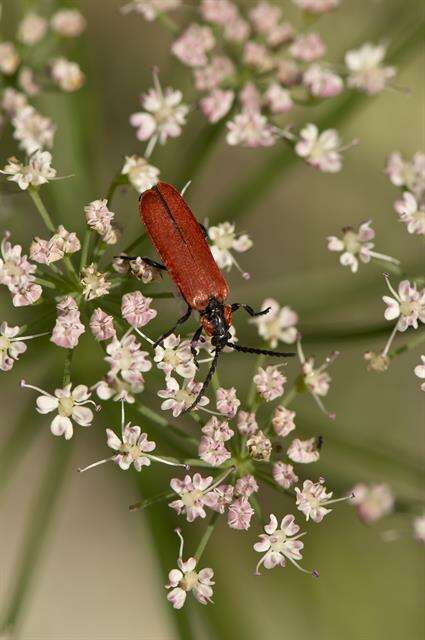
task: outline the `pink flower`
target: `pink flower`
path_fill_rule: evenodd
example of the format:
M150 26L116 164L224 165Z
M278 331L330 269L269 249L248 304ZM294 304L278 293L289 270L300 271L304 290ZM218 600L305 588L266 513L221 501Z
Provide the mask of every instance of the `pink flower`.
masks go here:
M14 306L17 307L30 305L37 301L42 295L42 289L40 285L34 283L36 267L29 262L26 255L22 255L22 247L19 245L13 245L8 241L9 235L7 232L1 244L0 273L0 284L7 286L9 290L13 295L12 301Z
M231 59L225 56L213 56L210 63L204 67L194 69L195 87L200 91L210 91L217 88L222 82L232 77L235 73L235 68Z
M284 385L287 379L280 371L279 369L281 365L267 366L265 369L260 367L257 374L254 377L254 381L257 391L266 402L270 402L283 395L284 391Z
M205 499L205 495L213 481L213 477L209 476L205 479L198 473L195 473L192 479L188 474L182 480L174 478L170 481L170 485L173 491L181 497L168 505L172 508L175 509L178 515L185 514L188 522L193 522L197 517L206 518L206 513L204 507L206 503Z
M241 497L248 498L254 493L258 492L259 487L253 475L248 474L238 479L235 484L235 494Z
M244 111L260 112L262 103L262 96L256 86L253 82L247 82L242 88L239 92L238 98L241 105Z
M327 370L339 355L339 351L335 351L328 356L320 367L315 368L315 360L311 357L306 360L302 347L300 338L297 343L297 349L302 371L304 385L311 394L321 410L331 419L335 419L335 414L327 412L322 402L321 398L327 395L330 387L331 378Z
M97 394L100 399L105 400L111 399L115 401L124 402L131 404L135 403L135 394L141 393L144 389L144 379L141 373L134 372L126 376L126 380L122 379L119 375L111 375L109 372L104 379L93 385L92 389L95 389Z
M196 373L196 368L190 348L190 342L187 340L181 341L180 336L172 334L164 339L161 344L155 347L155 355L154 360L157 364L158 368L164 371L166 378L170 377L174 371L184 378L193 379Z
M261 34L267 34L277 26L282 16L282 10L278 7L263 0L263 1L257 3L256 6L249 11L249 16L252 23L257 32Z
M192 592L197 601L205 605L210 602L213 594L213 583L214 571L210 568L206 568L199 571L195 571L197 562L194 557L189 558L186 562L182 558L184 542L179 530L176 531L180 538L181 542L177 564L179 568L171 570L168 575L169 581L165 588L171 589L167 595L167 599L175 609L179 609L183 607L188 593Z
M254 511L246 497L240 497L229 506L228 515L228 523L229 527L239 530L249 530L251 519L254 513Z
M289 489L298 482L299 477L295 474L293 466L290 464L286 464L278 460L273 466L273 478L277 484L285 489Z
M425 355L421 355L421 364L417 365L414 370L415 375L419 378L423 380L425 379ZM425 383L424 381L421 385L421 390L425 392Z
M111 287L111 283L108 279L107 273L99 272L96 263L92 263L81 270L81 283L83 290L83 294L86 301L90 301L107 294Z
M216 403L217 409L221 414L229 418L233 418L236 414L239 407L241 403L236 396L236 389L233 387L229 389L219 388L216 393L216 397L217 399Z
M345 86L341 77L318 64L313 64L303 73L303 83L308 90L314 97L325 98L333 97L340 94Z
M320 58L326 53L326 47L323 41L319 35L315 33L310 33L308 34L298 36L291 46L289 50L292 56L296 59L306 62L311 62Z
M266 147L274 145L276 141L276 135L273 128L267 120L265 116L258 112L245 110L238 114L230 121L227 124L228 131L226 139L229 145L233 146L237 145L241 145L254 148L263 146Z
M107 355L104 360L110 365L110 375L113 376L120 374L125 381L131 382L134 380L143 379L141 374L148 371L152 368L152 364L148 359L149 354L145 351L141 351L141 346L133 335L129 334L125 334L120 340L114 337L106 348Z
M202 387L202 383L197 383L193 380L185 381L184 385L180 388L179 383L173 377L168 377L166 380L166 389L158 391L158 396L165 399L161 406L161 410L171 410L174 417L178 417L180 414L191 406L196 398L198 393ZM193 410L204 406L209 403L209 399L205 396L202 396Z
M298 315L292 308L288 306L280 307L279 303L272 298L266 298L261 305L261 310L270 309L268 313L249 321L257 326L259 335L270 344L271 348L276 348L279 341L289 344L295 343L298 333L296 326L299 320Z
M295 151L300 157L304 158L306 162L315 168L325 172L335 173L340 171L342 167L341 146L339 135L335 129L330 129L326 130L320 134L316 125L309 123L301 130L299 140L295 146Z
M245 43L243 54L243 61L246 65L254 68L260 72L266 72L271 70L274 65L274 61L269 51L265 45L254 41L249 41Z
M360 49L348 51L345 56L345 62L349 73L347 83L349 87L356 88L365 92L370 95L378 93L384 89L390 80L394 78L396 74L396 68L382 65L386 54L386 46L382 45L373 45L367 42L359 48Z
M108 209L108 202L106 198L101 200L96 200L91 202L84 208L86 220L89 227L98 233L102 237L106 236L112 228L111 223L115 216L115 214Z
M106 429L108 447L118 452L111 459L123 470L128 470L133 463L135 470L140 472L143 466L150 466L151 462L150 457L145 455L152 452L156 447L155 442L149 441L146 433L142 433L140 426L133 426L129 423L124 426L121 441L112 429Z
M285 437L294 430L296 426L294 421L296 413L293 411L291 411L282 405L280 405L275 408L272 420L273 427L276 434L281 437Z
M272 83L268 88L264 96L271 111L276 114L289 112L293 107L294 104L292 100L290 92L277 83Z
M207 62L207 52L214 48L215 44L215 39L212 31L209 27L203 26L193 23L187 29L172 45L171 51L182 63L192 67L204 66Z
M20 330L21 330L19 326L11 327L8 326L7 322L2 322L0 325L0 370L5 371L11 370L15 362L19 359L20 355L26 351L27 347L26 345L19 336Z
M403 194L402 199L396 201L394 207L399 216L400 220L406 225L409 234L425 235L425 206L421 206L410 192L406 191Z
M300 9L314 14L318 14L327 12L332 10L338 7L341 0L292 0Z
M123 295L122 299L121 310L123 318L132 326L138 328L144 326L154 318L157 316L157 311L149 307L152 302L152 298L145 297L140 291L135 291Z
M222 119L229 111L233 103L235 95L233 91L230 90L226 91L219 89L215 89L208 95L201 100L200 103L202 111L207 118L211 123L215 123Z
M272 450L272 446L271 442L265 435L261 429L257 433L248 438L246 445L248 449L249 455L255 460L269 462Z
M80 336L85 332L85 328L80 319L80 312L77 310L72 310L63 312L58 305L58 311L59 311L55 326L52 333L51 341L58 346L68 349L74 349L78 344Z
M291 443L287 451L287 455L293 462L307 464L318 461L320 455L320 444L317 438L313 438L305 440L304 441L296 438Z
M397 293L393 288L388 277L386 277L387 284L394 297L383 296L383 300L387 307L384 314L386 320L390 321L398 318L397 325L397 330L401 332L406 331L409 327L418 328L419 322L425 323L425 288L418 291L416 285L406 280L400 282Z
M404 187L414 195L417 200L421 200L425 192L425 154L419 151L414 154L413 158L409 161L403 158L399 152L394 152L388 157L385 172L389 177L392 183L398 187Z
M258 431L258 425L256 421L255 412L239 411L237 418L237 426L239 431L241 435L248 436L252 435Z
M222 441L206 436L202 436L199 443L198 452L200 459L212 466L215 467L219 466L231 458L231 453L227 450Z
M230 21L234 20L238 16L239 12L237 6L229 0L202 0L200 10L202 15L205 20L219 25L224 26Z
M210 508L218 513L223 514L232 501L234 496L234 489L232 485L228 484L222 484L205 494L205 504Z
M90 328L95 339L100 341L107 340L115 336L116 333L113 322L113 317L109 315L100 308L98 306L94 311L90 319Z
M314 483L310 480L305 480L301 491L298 487L295 488L296 498L296 503L299 510L305 514L307 522L311 518L314 522L319 523L323 520L324 516L333 511L324 507L332 501L331 499L333 494L332 492L327 493L326 488L322 482Z
M367 485L363 483L358 483L352 490L352 494L351 503L356 506L359 517L367 524L371 524L392 512L394 505L394 497L389 487L385 484L377 484Z
M278 61L277 66L277 78L283 85L287 87L291 87L300 83L302 79L302 74L301 70L299 66L294 60L288 59L283 59Z

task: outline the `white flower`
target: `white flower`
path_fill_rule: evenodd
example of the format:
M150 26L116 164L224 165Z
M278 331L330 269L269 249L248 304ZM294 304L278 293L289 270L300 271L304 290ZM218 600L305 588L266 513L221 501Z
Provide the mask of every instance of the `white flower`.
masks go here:
M43 390L27 384L23 380L20 386L38 391L42 394L36 399L36 410L41 414L56 412L57 414L52 421L50 427L52 433L56 436L62 436L68 441L73 435L73 420L79 425L85 427L89 427L93 420L93 414L92 410L84 405L90 404L97 405L90 399L91 395L86 385L77 385L73 390L71 382L63 388L56 389L53 395Z
M14 74L18 67L20 63L20 58L15 46L12 42L0 42L0 72L6 75L10 75Z
M335 173L340 171L342 167L341 148L341 142L338 133L335 129L330 129L323 131L320 135L316 125L311 123L305 126L301 131L299 140L295 146L295 150L298 155L306 160L307 163L320 170L326 172Z
M128 382L137 381L143 381L141 374L148 371L152 368L152 364L148 359L148 353L145 351L140 351L141 347L134 336L130 334L125 334L119 341L115 336L106 347L107 355L104 360L110 364L111 368L109 374L114 377L120 374L124 380Z
M249 278L249 274L243 272L233 255L231 250L241 253L250 249L253 245L253 243L247 234L236 235L235 230L235 225L227 221L216 226L209 227L208 231L208 235L212 243L210 246L211 251L218 266L222 269L230 270L233 264L243 274L244 278Z
M425 192L425 153L418 151L414 155L410 161L404 159L399 152L395 152L391 153L387 160L385 171L394 185L398 187L405 187L412 192L417 200L421 200Z
M293 108L294 104L289 91L277 83L272 83L268 88L264 95L268 105L273 113L287 113Z
M386 320L390 321L398 318L396 326L397 330L401 332L406 331L410 326L417 330L419 322L425 323L425 288L418 291L416 285L411 283L407 280L400 282L397 293L393 288L387 275L386 282L393 296L383 296L383 300L387 306L384 315Z
M257 373L254 377L253 380L256 386L257 391L266 402L270 402L283 395L284 391L284 385L287 379L279 370L281 365L275 365L273 366L269 366L265 368L259 367Z
M127 13L134 11L140 14L148 21L153 21L158 15L170 10L178 8L181 4L181 0L134 0L122 7L122 12Z
M106 429L108 447L118 452L112 459L122 470L128 470L132 463L137 471L141 471L142 466L149 466L151 462L150 458L145 455L151 452L156 448L155 442L148 440L147 434L142 432L140 426L133 426L129 423L124 427L121 441L112 429Z
M394 497L389 487L385 484L373 484L369 486L363 483L358 483L352 490L351 503L356 506L359 517L367 524L373 523L392 512L394 505Z
M40 114L31 106L27 106L17 112L12 121L14 128L14 138L20 141L20 145L26 152L29 155L40 149L52 147L56 127L49 118L45 117Z
M11 87L7 87L3 91L1 106L9 115L15 115L17 111L22 109L28 105L28 101L27 96Z
M239 145L255 148L258 147L266 147L274 145L277 139L275 131L272 125L268 122L267 118L257 111L245 108L242 112L234 116L233 120L227 122L226 124L228 131L226 138L228 144L232 146Z
M425 355L421 355L421 360L422 364L417 365L414 370L415 375L419 378L423 380L425 379ZM421 385L421 390L425 392L425 383L424 381Z
M51 28L62 37L77 37L83 32L86 26L86 21L82 14L76 9L61 9L54 14L51 20Z
M53 61L51 71L53 81L63 90L67 92L73 92L81 88L85 80L85 76L77 63L70 61L62 57Z
M349 87L357 88L364 91L370 95L376 94L384 89L390 80L394 78L396 74L396 68L382 65L386 54L386 47L383 45L373 45L367 42L358 49L349 51L345 55L345 63L349 73L347 82Z
M298 322L298 314L288 306L281 307L277 301L271 298L267 298L262 302L261 310L271 309L268 313L250 320L251 323L257 325L259 335L275 349L279 341L291 344L296 341L298 333L296 326Z
M212 485L214 477L210 476L203 478L199 473L195 473L193 477L186 475L183 480L175 478L171 479L170 483L171 489L181 497L169 503L169 507L175 509L178 515L185 514L188 522L193 522L197 517L206 518L206 513L204 506L208 503L205 499L205 494L213 489Z
M1 255L0 260L0 284L7 286L9 290L13 295L12 301L14 306L17 307L30 305L37 301L42 295L42 290L41 286L35 283L35 276L36 266L30 263L26 255L22 255L22 247L19 245L12 245L8 239L11 234L7 233L1 243L0 248Z
M333 510L325 508L325 505L335 501L331 500L333 493L331 492L327 493L326 488L322 482L314 483L310 480L305 480L303 484L302 490L297 487L295 488L296 498L296 504L299 510L305 514L307 522L311 518L315 523L320 523L326 515Z
M19 336L20 328L19 326L11 327L8 326L7 322L2 322L0 325L0 370L4 371L8 371L12 369L14 362L18 360L19 356L26 351L27 347L26 345Z
M334 97L342 92L344 88L344 83L340 76L339 76L318 64L313 64L303 73L303 83L310 93L315 97L324 98Z
M178 417L184 411L191 407L196 398L198 393L202 387L202 383L197 383L193 380L185 381L184 385L180 388L179 384L176 379L169 376L166 380L166 389L158 391L158 396L165 399L161 406L161 410L171 410L174 417ZM205 396L201 396L193 410L204 406L209 403L209 399Z
M144 379L140 372L139 374L131 374L126 381L117 375L108 374L105 379L100 381L93 385L92 389L95 389L99 398L103 400L123 401L132 404L135 402L135 395L141 393L144 389Z
M410 192L406 191L403 194L402 199L396 201L394 207L399 216L400 220L406 225L409 234L425 235L425 208L423 205L419 205L415 197Z
M145 297L139 290L122 295L121 312L124 319L132 326L138 328L144 326L157 316L157 310L149 308L152 302L152 298Z
M180 337L173 334L164 339L161 344L155 347L155 354L154 359L159 369L163 370L168 379L174 371L184 378L193 379L196 373L196 368L190 348L190 343L188 340L182 341Z
M303 441L297 438L292 441L292 442L287 451L288 457L294 462L304 464L315 462L320 458L320 449L321 443L320 439L314 438Z
M296 413L287 409L284 405L280 405L275 408L272 420L273 427L276 434L281 437L285 437L294 430L296 426L294 421Z
M48 25L46 19L36 13L30 12L24 16L18 27L17 39L25 45L30 46L38 43L45 36Z
M130 156L126 156L126 160L121 172L124 175L128 175L128 178L133 187L140 193L153 187L158 181L160 172L159 169L149 164L146 159L135 155Z
M212 600L213 591L212 587L214 584L213 579L214 573L211 568L206 568L199 571L195 571L197 562L193 556L184 562L182 558L184 542L179 529L176 531L181 541L179 555L177 562L178 568L170 571L168 577L169 581L165 588L171 589L167 595L167 599L175 609L179 609L183 607L188 593L192 592L197 601L205 605Z
M278 521L274 514L271 514L269 523L264 527L265 533L259 536L261 541L254 544L254 550L264 554L258 563L256 569L256 575L259 575L259 569L262 564L267 570L277 566L286 567L286 560L288 560L303 572L310 573L298 565L297 560L303 559L301 551L304 546L303 542L298 539L305 534L299 533L300 527L295 523L295 519L293 515L286 515L281 521L280 527L278 527ZM313 572L313 575L318 576L317 572Z
M150 140L145 156L149 157L158 140L163 145L169 137L176 138L182 133L182 127L186 122L186 117L190 108L182 102L182 93L169 87L163 91L156 74L154 74L154 82L155 86L146 94L141 97L141 103L144 110L133 114L130 118L131 125L137 128L136 136L139 140L144 141Z
M83 294L86 301L89 301L107 294L111 287L111 283L107 278L107 274L98 271L96 263L93 263L83 268L81 272L81 283L83 290Z
M208 61L207 53L215 47L215 39L212 30L207 26L202 26L193 22L176 41L172 44L171 51L182 63L191 67L202 67L206 65Z
M290 464L286 464L278 460L273 466L273 477L276 483L285 489L290 489L299 479L297 475L295 474L293 466Z
M46 151L42 151L38 150L30 157L27 165L23 164L14 157L8 158L8 163L0 173L7 175L8 180L17 183L20 189L25 190L30 186L39 186L46 183L56 176L56 170L51 166L52 158L51 154Z
M222 119L229 112L234 101L235 93L230 90L225 91L217 88L213 90L210 94L201 99L200 104L203 113L211 123L215 123Z
M321 398L327 395L330 386L331 378L327 371L329 367L339 355L339 351L334 351L328 356L320 367L315 368L315 361L313 357L306 358L303 351L300 338L297 342L297 352L301 365L303 380L306 388L311 394L322 411L331 419L335 419L335 414L327 412L322 402Z

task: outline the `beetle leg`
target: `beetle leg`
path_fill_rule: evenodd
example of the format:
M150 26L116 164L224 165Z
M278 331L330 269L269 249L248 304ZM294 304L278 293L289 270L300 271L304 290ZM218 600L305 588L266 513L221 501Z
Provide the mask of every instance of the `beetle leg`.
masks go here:
M264 310L257 312L255 312L251 306L246 304L236 303L235 303L231 305L231 307L232 312L234 312L238 310L238 309L242 307L250 316L255 317L261 316L267 314L271 309L271 307L269 307Z
M157 269L166 271L167 269L163 264L156 261L148 257L142 256L130 256L120 255L119 258L126 260L132 261L137 259L139 257L148 265Z
M197 357L196 344L199 340L200 339L203 328L201 325L196 331L193 336L190 345L190 347L194 362L197 368L199 368L199 365Z
M188 308L184 315L178 319L174 326L166 332L158 339L157 339L153 345L153 349L154 348L159 345L169 336L173 333L178 326L186 322L189 318L192 312L192 311L191 307L188 307Z

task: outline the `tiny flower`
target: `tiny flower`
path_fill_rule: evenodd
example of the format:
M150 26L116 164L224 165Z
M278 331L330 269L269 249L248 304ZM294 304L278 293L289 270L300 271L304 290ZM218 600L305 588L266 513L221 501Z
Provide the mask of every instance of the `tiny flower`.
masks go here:
M215 123L222 119L230 110L234 101L235 93L230 90L225 91L217 88L213 90L210 94L201 99L200 104L202 112L211 123Z
M281 365L276 365L272 366L269 366L265 368L260 367L257 374L253 378L257 391L266 402L270 402L283 395L284 391L284 385L287 379L280 371L279 369Z
M367 524L371 524L392 512L394 505L394 497L389 487L385 484L377 484L367 485L363 483L358 483L352 490L351 503L356 506L358 514L362 521Z
M3 90L1 106L10 116L16 115L17 112L22 109L28 105L28 101L27 96L11 87L8 87Z
M297 560L303 559L301 551L304 546L303 542L298 539L305 534L299 534L300 528L296 523L293 515L286 515L282 520L279 529L277 519L274 514L271 514L269 523L264 527L265 533L260 535L260 542L254 543L254 550L264 554L257 565L255 574L259 576L259 569L262 564L267 570L277 566L286 567L286 560L288 560L303 572L310 573L298 565ZM317 576L317 572L312 572L312 575Z
M234 117L231 121L227 122L228 132L226 138L228 144L232 146L239 145L255 148L258 147L268 147L274 145L276 141L276 134L272 125L268 122L267 118L259 112L245 109Z
M287 87L291 87L300 84L302 80L302 72L297 62L293 60L289 59L283 59L278 61L277 68L277 78L281 84Z
M298 322L298 314L288 306L281 307L277 301L271 298L267 298L262 302L261 310L270 309L268 313L250 320L251 323L257 325L259 335L275 349L279 341L291 344L297 340L298 332L296 325Z
M150 140L146 154L148 158L158 140L163 145L169 137L174 138L180 136L182 130L182 126L186 123L186 117L189 110L188 106L182 103L182 93L169 87L163 91L156 74L154 74L154 82L155 86L146 94L141 97L141 102L143 111L133 114L130 118L130 124L138 129L136 135L139 140L144 141Z
M196 89L200 91L211 91L218 88L222 82L230 79L235 73L235 67L231 59L226 56L216 55L218 56L212 56L210 63L203 67L194 68L193 72L194 76ZM225 92L228 101L230 96ZM213 103L211 100L209 104Z
M396 68L389 66L384 66L383 61L386 54L386 47L383 45L374 45L366 43L358 49L349 51L345 55L345 63L349 73L347 82L349 86L364 91L370 95L378 93L384 89L390 80L394 78L396 74Z
M14 157L8 158L8 163L0 173L8 176L7 180L17 183L20 189L25 190L30 186L36 187L46 183L56 177L56 170L51 167L52 157L50 153L46 151L42 151L38 150L29 158L27 166L23 164Z
M17 307L30 305L37 301L42 295L42 287L34 282L35 278L34 274L36 270L36 266L30 263L26 255L22 255L22 247L19 245L13 245L8 241L9 235L7 232L1 244L0 249L1 254L0 261L0 283L8 287L9 291L13 294L12 301L14 306Z
M122 295L121 312L123 317L131 326L139 328L148 324L151 320L157 316L157 310L149 308L152 302L152 298L146 298L139 290Z
M320 58L326 53L326 47L323 41L319 35L315 33L310 33L298 36L290 47L289 50L290 54L296 59L306 62L311 62Z
M396 201L394 207L399 216L400 220L406 225L409 234L425 235L425 206L419 204L413 195L409 192L405 191L403 194L402 199Z
M229 389L219 388L216 393L216 397L217 399L216 404L218 412L225 416L229 418L233 418L236 414L239 407L241 403L236 396L236 389L233 387Z
M149 164L146 159L135 155L131 156L126 156L126 161L121 171L122 175L128 175L128 178L133 187L140 193L153 187L158 181L160 170Z
M413 523L414 535L415 539L419 541L420 542L425 543L425 514L422 515L415 518L414 517Z
M155 355L154 360L157 364L158 368L164 371L166 377L169 377L174 371L184 378L193 379L196 373L196 368L190 348L190 343L188 340L182 341L179 336L172 334L164 339L161 344L155 347Z
M52 29L62 37L78 37L84 30L86 26L86 21L82 14L77 9L61 9L52 16L51 23Z
M101 200L96 200L91 202L84 208L86 220L89 227L98 233L106 244L115 244L117 241L117 233L113 228L111 223L115 216L115 212L109 211L106 198Z
M239 530L249 530L251 519L254 514L254 510L251 506L247 498L242 496L234 501L229 507L227 520L229 527Z
M52 147L56 127L49 118L45 117L40 114L31 106L27 106L17 112L12 119L12 124L14 128L13 137L19 141L21 146L29 156L39 149Z
M263 73L271 70L274 65L274 60L267 47L260 43L253 41L249 41L245 43L243 54L243 61L247 66L255 68L259 72Z
M276 114L289 112L293 108L294 104L289 91L277 83L272 83L268 88L264 95L267 104L272 112Z
M335 173L341 170L342 165L341 150L341 144L339 136L335 129L330 129L323 131L320 135L316 125L311 123L305 126L301 131L299 140L295 146L295 151L300 157L304 158L306 162L315 168L325 172Z
M193 477L186 475L183 480L175 478L171 479L170 486L174 492L178 494L180 498L168 504L171 508L175 509L178 515L185 514L188 522L193 522L197 517L206 518L206 513L204 507L206 503L205 498L205 494L212 489L213 477L211 476L204 478L198 473L195 473Z
M286 464L278 460L273 466L273 478L277 484L285 489L290 489L293 485L297 483L299 479L297 475L295 474L293 466L290 464Z
M31 12L24 16L18 27L17 39L23 44L28 46L32 46L36 44L44 38L48 27L47 22L43 17L35 13Z
M124 380L128 382L137 381L143 381L141 374L148 371L152 368L152 364L148 359L148 353L145 351L141 351L141 346L137 341L135 336L127 333L120 340L114 337L106 348L107 355L104 360L111 366L110 373L111 377L120 374Z
M131 260L123 254L119 257L114 258L112 265L115 271L123 275L130 274L140 280L145 284L161 280L161 271L155 267L149 264L139 256Z
M114 337L116 333L113 322L113 317L109 315L100 308L98 306L94 311L90 319L90 328L95 339L100 341L107 340Z
M373 251L374 243L370 241L375 238L375 232L370 226L373 221L369 221L362 223L356 232L352 227L344 227L342 238L330 235L327 239L329 251L341 252L340 261L341 265L350 267L352 273L358 272L359 260L364 263L368 263L372 258L376 258L393 263L399 264L399 261L391 257Z
M166 378L166 389L158 391L158 396L165 399L161 406L161 410L171 410L174 417L178 417L184 411L192 405L196 398L198 393L202 387L202 383L197 383L193 380L185 381L184 385L180 388L178 381L171 377ZM209 403L209 399L205 396L202 396L193 410L204 406Z
M63 301L57 305L58 313L55 325L52 332L51 341L58 346L68 349L74 349L78 344L80 336L85 332L85 328L80 319L80 313L77 307L68 309L63 307ZM71 300L75 303L74 299L72 297ZM65 298L65 303L68 301Z
M61 57L54 60L51 65L51 74L53 82L59 86L63 91L70 92L74 92L81 88L85 80L85 76L78 64L74 62L70 61L63 57Z
M205 495L205 504L210 508L218 513L223 514L226 510L232 501L234 496L234 487L229 484L221 484L210 491Z
M256 4L254 8L250 9L249 16L252 23L257 32L261 34L267 34L277 26L282 16L282 12L280 8L263 0Z
M221 269L225 269L229 271L233 264L241 272L244 278L250 277L241 268L232 253L232 250L241 253L250 249L254 245L247 234L236 235L235 230L235 225L226 221L216 226L209 227L208 231L208 235L212 243L210 246L212 253L216 262Z
M259 487L253 475L248 474L236 480L235 487L235 494L242 497L248 498L254 493L258 492Z
M394 185L400 187L405 187L412 192L416 199L420 201L425 192L425 154L419 151L414 154L411 161L405 160L399 152L395 152L391 153L387 160L385 171Z
M256 419L255 412L239 411L237 418L237 427L241 435L248 436L252 435L258 431L258 425Z
M20 63L20 58L15 46L12 42L0 42L0 72L6 75L13 75L17 69Z
M73 421L79 425L84 427L88 427L92 424L93 418L93 411L85 405L90 404L95 404L90 398L91 394L85 385L78 385L72 389L71 382L63 388L56 389L53 395L43 390L27 384L23 380L20 386L32 389L41 393L36 402L36 408L38 413L45 414L53 412L58 412L52 421L50 427L52 433L56 436L62 436L68 441L73 435Z
M171 589L167 595L167 599L175 609L179 609L183 607L188 593L192 592L197 601L205 605L212 601L213 589L214 581L213 583L214 571L210 568L206 568L199 571L195 571L197 562L194 557L189 558L186 562L182 558L184 542L179 530L176 531L181 541L179 555L177 562L179 568L171 570L168 575L169 581L165 588Z
M296 498L296 504L299 510L305 514L307 522L311 518L314 522L319 523L323 520L324 516L331 512L333 510L325 508L325 505L335 501L331 500L333 493L331 492L327 493L326 488L322 482L314 483L310 480L304 480L302 490L297 487L295 488Z
M311 357L306 360L302 347L300 338L297 343L297 349L298 355L301 365L303 382L306 388L311 394L321 410L331 419L335 419L335 414L327 412L322 402L321 398L327 395L330 387L331 378L327 370L339 355L339 351L335 351L328 356L320 367L315 368L315 360Z
M193 67L203 66L207 63L208 59L206 54L215 47L215 39L212 31L209 27L203 26L193 23L186 30L173 44L171 48L172 53L184 64Z
M83 268L81 272L82 277L81 279L81 283L83 290L83 294L86 301L89 301L107 294L110 291L111 283L107 278L107 274L98 271L96 263L92 263L88 266Z
M218 440L208 436L202 436L199 443L198 452L200 459L212 466L215 467L219 466L231 458L231 453L226 448L221 440Z
M29 96L35 96L39 93L41 89L40 85L36 82L35 77L34 71L29 67L21 66L18 76L18 84L21 89Z
M21 329L19 326L11 327L8 326L7 322L2 322L0 325L0 370L5 371L11 370L15 362L19 359L20 355L26 351L27 347L25 343L19 335Z
M338 95L343 91L344 85L343 81L340 76L325 68L318 64L313 64L303 73L303 83L312 96L320 98L329 98Z
M418 291L416 285L406 280L400 282L397 293L393 288L388 276L385 276L388 287L393 296L383 296L383 300L387 307L384 314L386 320L390 321L398 318L396 326L397 330L401 332L406 331L410 326L417 330L419 322L425 323L425 288ZM386 355L388 349L385 352Z
M425 378L425 355L421 355L421 360L422 364L417 365L414 370L415 375L422 380L424 380ZM423 382L420 387L422 391L425 391L425 382Z
M234 430L230 429L227 421L220 421L216 416L212 416L202 429L202 433L213 439L221 442L225 442L231 439L234 434Z
M284 405L280 405L275 408L272 420L273 427L276 434L281 437L285 437L294 430L296 426L294 421L296 413L287 409Z
M372 351L369 351L364 353L364 358L367 363L367 369L370 371L374 371L380 373L382 373L388 370L390 363L390 358L384 353L376 353Z
M202 0L200 10L202 16L205 20L221 26L224 26L238 17L239 13L238 8L235 3L229 0Z
M63 252L63 254L72 254L78 252L81 248L81 244L75 232L69 232L61 225L59 225L57 232L49 241L51 244L56 245L57 249Z
M248 449L249 455L255 460L269 462L272 450L272 445L270 440L265 435L261 429L257 433L249 437L246 444Z
M288 449L287 454L291 461L298 463L307 464L318 461L320 454L320 448L321 444L320 439L312 438L306 440L294 439Z
M132 404L135 402L135 395L141 393L144 389L144 380L141 374L133 373L124 380L118 375L108 374L105 379L100 381L93 386L92 389L96 390L98 397L103 400L123 401Z
M341 0L292 0L299 8L303 10L314 14L318 14L327 12L332 10L338 7Z

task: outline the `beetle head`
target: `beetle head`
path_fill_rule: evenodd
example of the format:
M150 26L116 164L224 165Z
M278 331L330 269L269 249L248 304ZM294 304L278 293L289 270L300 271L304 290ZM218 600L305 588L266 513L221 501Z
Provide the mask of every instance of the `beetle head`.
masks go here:
M231 309L230 305L226 305L214 298L211 298L202 316L202 324L205 332L212 337L212 345L219 348L223 348L231 337L229 330L232 321L231 318Z

